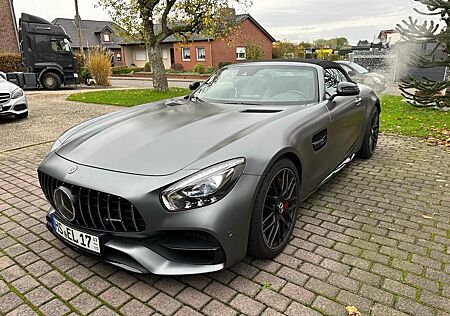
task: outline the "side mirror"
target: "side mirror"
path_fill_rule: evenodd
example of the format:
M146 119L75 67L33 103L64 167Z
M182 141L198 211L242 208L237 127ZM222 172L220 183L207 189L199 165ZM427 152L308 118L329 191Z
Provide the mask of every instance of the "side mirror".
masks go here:
M357 74L356 71L352 70L353 71L348 71L348 75L351 76L355 76Z
M337 96L355 96L359 95L360 91L359 87L356 83L352 82L342 82L338 84L337 91Z
M196 90L200 87L201 83L200 81L195 81L197 82L191 82L193 83L189 84L189 88L191 91L195 91Z

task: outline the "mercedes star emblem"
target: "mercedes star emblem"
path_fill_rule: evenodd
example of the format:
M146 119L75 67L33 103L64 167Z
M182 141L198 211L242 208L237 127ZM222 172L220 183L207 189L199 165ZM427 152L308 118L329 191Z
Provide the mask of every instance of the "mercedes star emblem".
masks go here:
M54 201L57 211L67 220L72 222L75 218L75 208L76 198L69 189L63 186L60 186L54 190Z

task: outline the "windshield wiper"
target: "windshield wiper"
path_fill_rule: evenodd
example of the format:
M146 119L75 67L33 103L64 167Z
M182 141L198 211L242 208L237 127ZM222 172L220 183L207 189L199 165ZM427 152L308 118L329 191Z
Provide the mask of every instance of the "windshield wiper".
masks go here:
M192 96L188 99L191 101L197 102L201 102L203 103L206 102L202 99L196 96Z
M254 103L242 101L233 101L231 102L223 102L223 104L227 104L240 105L262 105L259 103Z

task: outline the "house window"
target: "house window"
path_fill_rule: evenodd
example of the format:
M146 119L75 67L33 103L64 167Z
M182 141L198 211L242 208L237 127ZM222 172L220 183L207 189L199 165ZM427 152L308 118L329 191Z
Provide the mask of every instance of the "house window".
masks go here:
M206 57L206 51L204 47L197 47L196 49L197 61L205 61Z
M137 48L135 52L135 60L138 61L146 61L147 59L146 49L144 48Z
M239 60L245 60L246 58L246 48L244 47L237 47L236 50L236 59Z
M190 49L191 48L182 48L182 60L185 61L189 61L191 60Z
M120 62L122 61L121 53L117 53L116 55L116 59L119 63Z
M109 42L110 40L110 35L106 33L104 34L103 35L103 41L105 42Z

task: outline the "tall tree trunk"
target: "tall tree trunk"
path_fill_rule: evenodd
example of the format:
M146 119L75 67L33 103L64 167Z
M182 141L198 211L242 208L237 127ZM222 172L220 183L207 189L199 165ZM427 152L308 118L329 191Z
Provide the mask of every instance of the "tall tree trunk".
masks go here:
M76 13L75 18L75 23L77 31L80 52L83 59L84 61L85 59L85 57L83 45L81 30L81 18L79 14L78 4L78 0L75 0L75 9Z
M164 65L162 55L162 50L159 43L152 44L146 44L152 69L153 75L153 86L155 90L160 91L168 91L168 83Z

